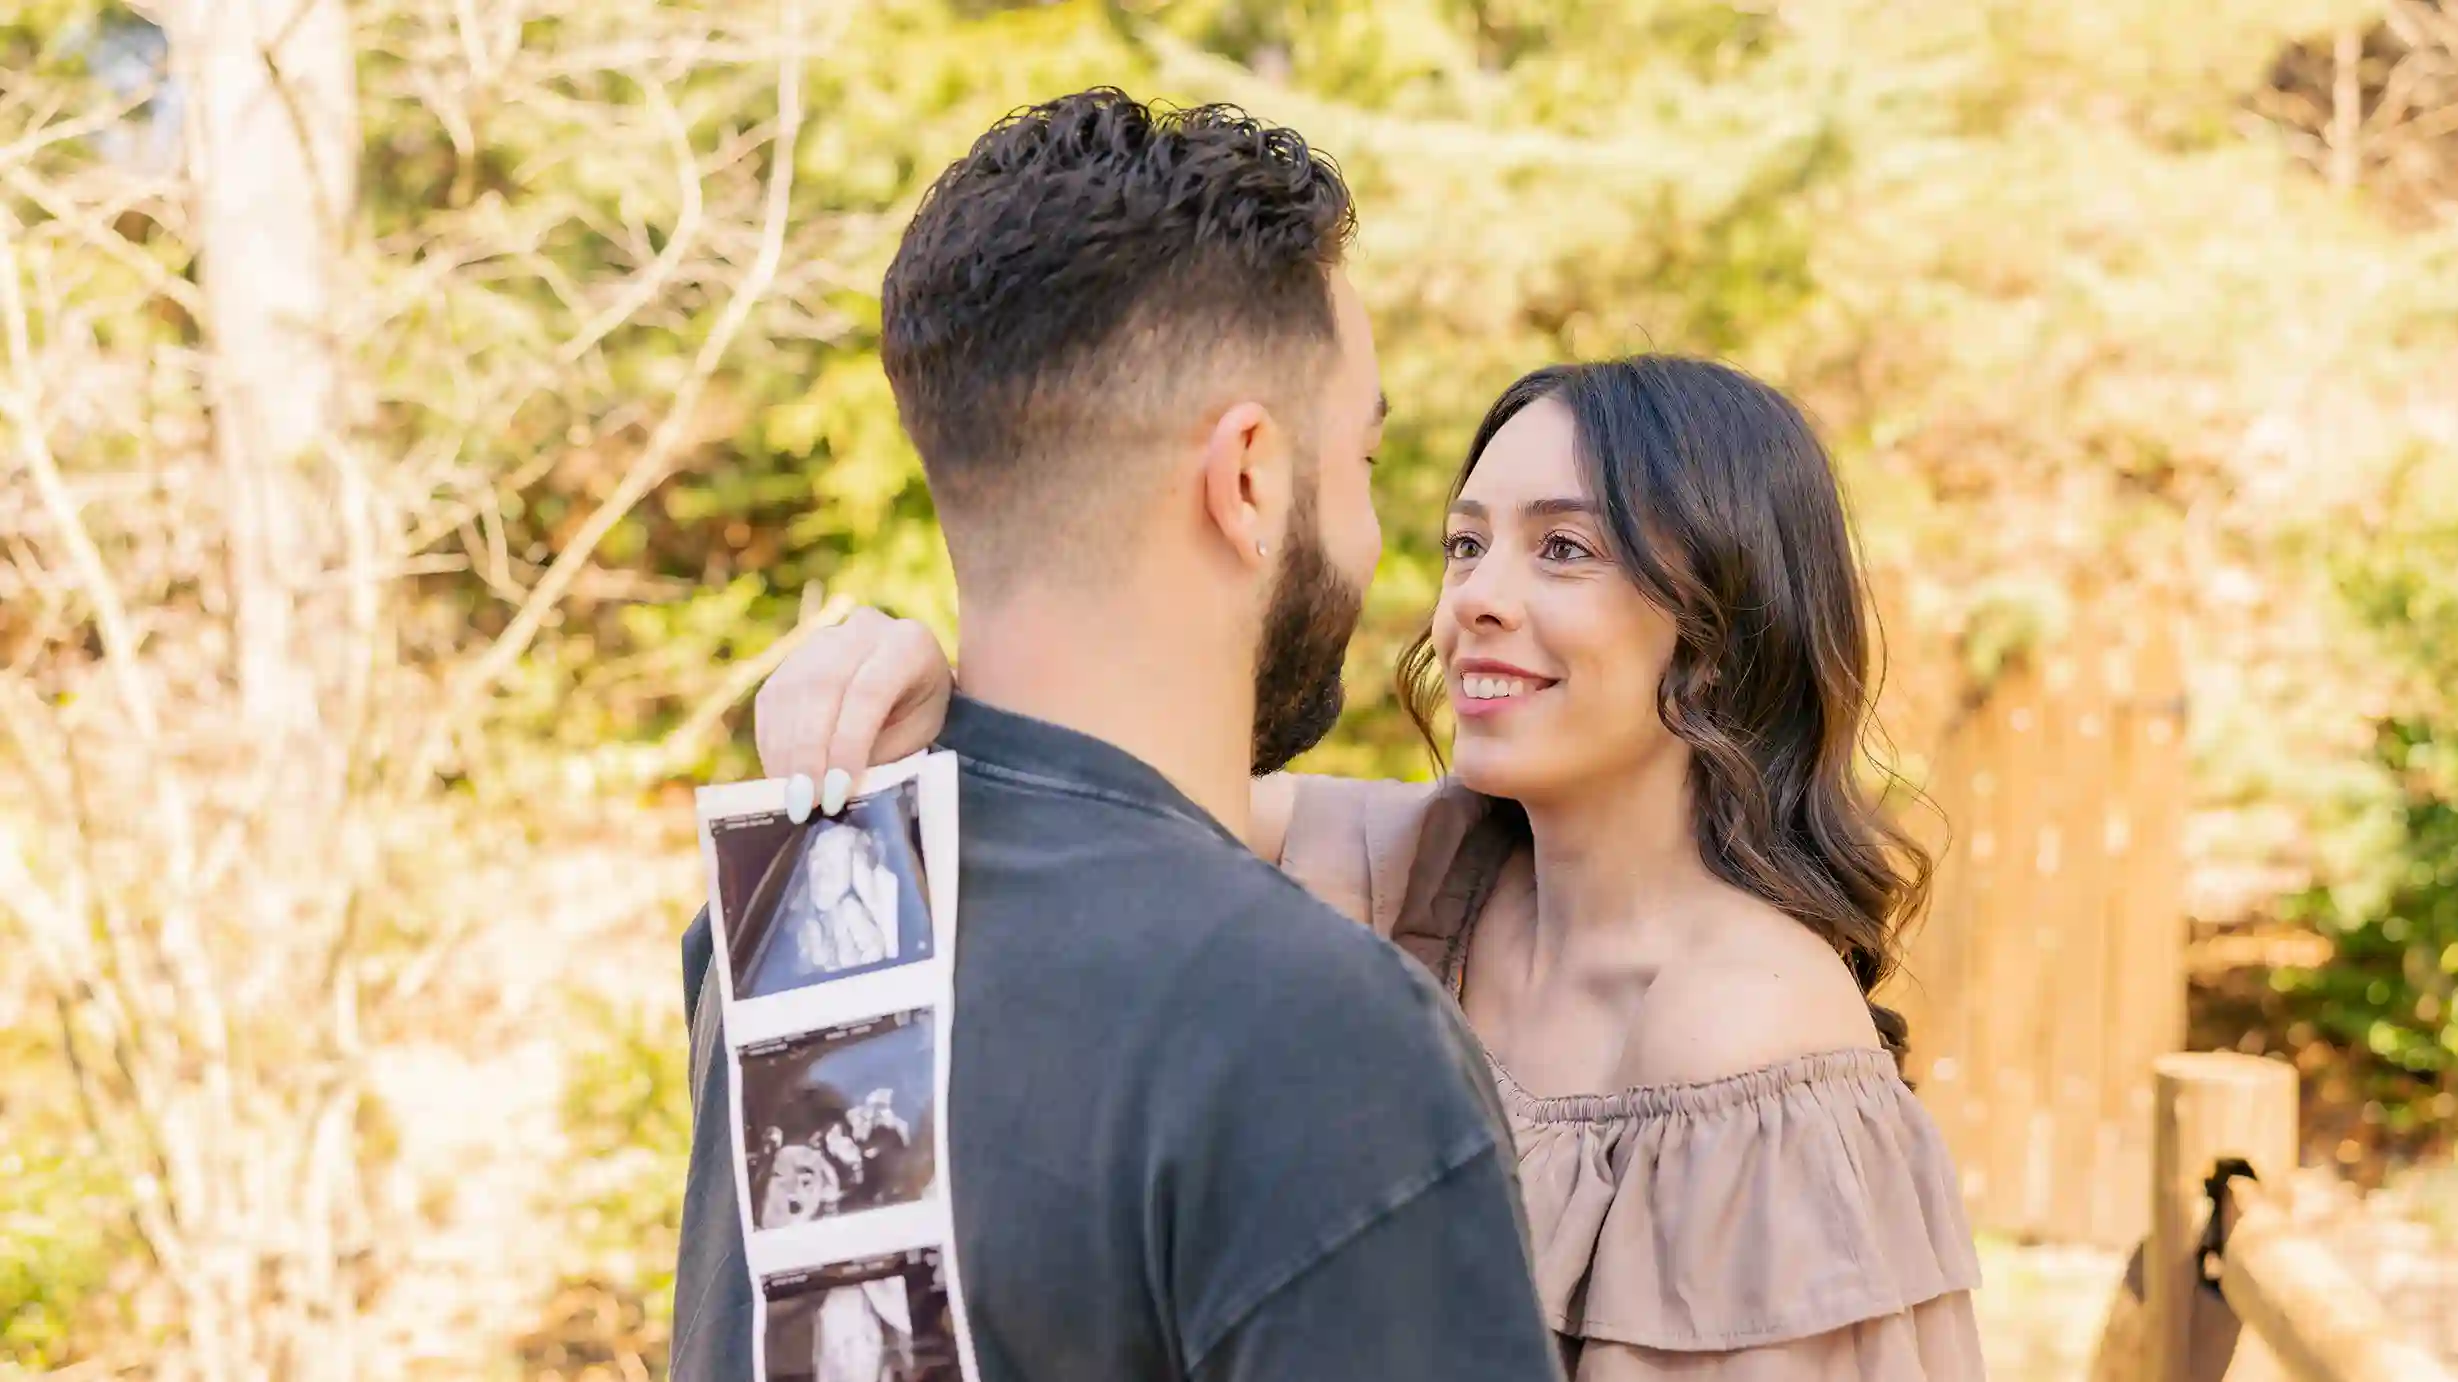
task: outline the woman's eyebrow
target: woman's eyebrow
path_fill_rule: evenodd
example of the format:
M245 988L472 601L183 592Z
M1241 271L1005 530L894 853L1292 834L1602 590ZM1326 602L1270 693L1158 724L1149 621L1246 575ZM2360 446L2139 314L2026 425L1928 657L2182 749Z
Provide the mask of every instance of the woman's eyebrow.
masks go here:
M1561 497L1533 500L1521 506L1522 514L1533 517L1594 516L1597 511L1593 504L1581 497ZM1459 498L1450 505L1450 515L1484 521L1491 517L1488 508L1479 501Z
M1523 512L1534 517L1591 516L1596 512L1595 506L1582 497L1564 497L1534 500L1523 506Z

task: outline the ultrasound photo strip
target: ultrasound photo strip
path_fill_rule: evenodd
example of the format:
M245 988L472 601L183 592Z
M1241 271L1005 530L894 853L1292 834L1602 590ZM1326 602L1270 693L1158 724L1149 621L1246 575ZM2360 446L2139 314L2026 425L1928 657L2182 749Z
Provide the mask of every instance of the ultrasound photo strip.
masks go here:
M871 771L841 814L793 824L784 811L785 783L772 780L701 789L698 810L726 1032L730 1123L747 1267L757 1294L758 1382L956 1382L975 1378L945 1176L948 1121L941 1115L948 1078L957 906L956 760L936 752Z
M940 1249L926 1248L776 1273L761 1279L755 1305L760 1375L772 1382L959 1382L967 1373Z
M872 1210L921 1203L936 1189L936 1070L938 1011L922 1007L740 1048L738 1059L745 1198L753 1232L766 1233Z
M935 1001L940 984L933 960L951 952L955 919L955 776L952 756L926 755L873 771L837 818L814 815L799 825L787 818L781 779L703 788L698 797L701 835L720 963L716 966L730 1038L740 1044Z

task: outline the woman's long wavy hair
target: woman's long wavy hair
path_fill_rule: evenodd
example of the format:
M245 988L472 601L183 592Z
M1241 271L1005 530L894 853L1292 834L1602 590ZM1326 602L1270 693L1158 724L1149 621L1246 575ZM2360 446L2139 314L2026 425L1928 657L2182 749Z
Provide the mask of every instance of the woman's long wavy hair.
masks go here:
M1699 359L1649 354L1605 362L1547 367L1516 381L1484 416L1451 494L1455 499L1498 431L1525 407L1549 397L1567 407L1575 422L1578 466L1621 565L1649 600L1674 618L1678 638L1655 698L1662 723L1691 748L1690 786L1701 858L1717 876L1780 909L1835 947L1868 995L1896 969L1901 930L1924 907L1933 861L1883 809L1863 779L1865 733L1875 729L1870 613L1835 470L1804 416L1784 395L1735 369ZM1428 625L1401 657L1399 695L1438 760L1442 753L1432 723L1444 686ZM1872 1002L1870 1010L1889 1049L1902 1061L1908 1029L1901 1016Z

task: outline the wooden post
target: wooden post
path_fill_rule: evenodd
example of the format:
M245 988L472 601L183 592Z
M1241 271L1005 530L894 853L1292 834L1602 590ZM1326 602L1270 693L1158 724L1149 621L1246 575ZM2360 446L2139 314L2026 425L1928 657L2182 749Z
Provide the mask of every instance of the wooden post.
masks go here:
M2297 1165L2298 1084L2295 1069L2281 1061L2228 1053L2185 1053L2163 1057L2155 1064L2152 1207L2145 1266L2145 1301L2149 1314L2150 1382L2204 1382L2255 1375L2252 1358L2223 1374L2212 1356L2226 1345L2209 1333L2212 1316L2227 1313L2201 1286L2197 1255L2207 1204L2204 1180L2219 1157L2244 1157L2263 1181L2280 1186ZM2238 1354L2265 1352L2249 1333L2236 1341Z

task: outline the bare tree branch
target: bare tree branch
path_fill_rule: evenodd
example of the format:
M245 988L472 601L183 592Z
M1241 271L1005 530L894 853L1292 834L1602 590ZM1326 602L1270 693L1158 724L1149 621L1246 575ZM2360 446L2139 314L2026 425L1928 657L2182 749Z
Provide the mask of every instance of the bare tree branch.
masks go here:
M169 300L192 315L201 315L204 303L194 284L170 272L107 226L104 216L78 208L72 201L21 167L6 172L6 185L78 237L80 241L134 272L151 292Z
M2361 30L2352 24L2341 26L2334 39L2334 76L2328 146L2330 151L2329 178L2332 185L2342 191L2351 190L2358 184L2362 165L2361 125L2362 111L2361 63L2363 38Z
M801 0L784 0L788 21L778 69L777 120L758 255L703 344L664 418L612 492L577 530L535 586L505 632L456 679L411 771L413 781L430 776L442 751L474 705L513 666L558 607L598 545L625 515L671 472L678 444L695 422L699 400L778 271L789 217L798 142L803 120Z
M583 326L558 354L558 361L566 365L576 362L663 291L668 280L690 252L700 232L703 204L701 174L687 129L661 81L647 80L642 85L644 97L661 130L665 133L677 163L680 209L666 246L643 272L633 278L607 307Z
M132 94L113 106L97 110L71 120L45 125L34 132L0 148L0 166L13 169L52 147L84 138L108 128L149 103L156 94L156 85L149 83L145 88Z
M649 776L660 776L679 770L704 748L726 713L754 691L798 647L819 630L842 622L858 605L851 595L840 594L830 597L814 618L799 622L792 630L774 640L756 656L735 664L715 688L700 700L677 727L662 739L652 757Z
M0 335L4 333L9 353L10 388L0 394L0 412L10 420L21 459L33 476L45 508L68 553L95 619L114 686L141 738L151 744L161 731L157 709L138 662L139 648L127 612L103 558L79 515L79 507L63 482L42 426L30 331L23 297L16 246L19 224L12 212L0 207Z

